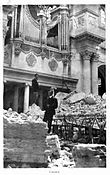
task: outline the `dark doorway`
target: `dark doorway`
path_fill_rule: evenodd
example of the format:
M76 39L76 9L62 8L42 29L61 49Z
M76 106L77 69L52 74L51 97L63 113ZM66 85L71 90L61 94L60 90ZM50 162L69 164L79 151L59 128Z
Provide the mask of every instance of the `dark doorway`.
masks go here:
M102 65L98 67L98 78L100 81L98 88L98 93L101 97L106 91L106 66L104 65Z

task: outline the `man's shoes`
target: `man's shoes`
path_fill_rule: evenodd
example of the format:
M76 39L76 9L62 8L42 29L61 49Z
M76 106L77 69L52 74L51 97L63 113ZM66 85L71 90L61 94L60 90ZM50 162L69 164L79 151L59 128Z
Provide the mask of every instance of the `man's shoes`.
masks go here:
M54 133L50 132L50 136L51 135Z
M54 133L50 132L49 131L48 135L52 135Z

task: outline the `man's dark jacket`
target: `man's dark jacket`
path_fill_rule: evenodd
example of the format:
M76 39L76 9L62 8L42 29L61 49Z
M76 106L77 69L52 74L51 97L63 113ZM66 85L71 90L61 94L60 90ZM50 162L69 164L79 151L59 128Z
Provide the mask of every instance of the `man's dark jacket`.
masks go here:
M37 80L34 78L32 81L32 88L33 92L37 92L39 87Z
M54 113L55 115L55 110L58 106L58 102L56 98L52 96L52 97L47 99L47 102L45 115L46 119L50 117L53 117Z

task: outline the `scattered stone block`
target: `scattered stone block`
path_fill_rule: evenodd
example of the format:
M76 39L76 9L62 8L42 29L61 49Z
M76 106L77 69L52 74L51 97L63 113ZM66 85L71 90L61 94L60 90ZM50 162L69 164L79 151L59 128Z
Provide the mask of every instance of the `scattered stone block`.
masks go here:
M92 168L98 167L96 168L101 167L106 167L106 147L105 145L97 144L77 144L79 145L74 145L72 152L75 162L76 165L74 166L77 168L85 168L83 167L87 168L94 167Z

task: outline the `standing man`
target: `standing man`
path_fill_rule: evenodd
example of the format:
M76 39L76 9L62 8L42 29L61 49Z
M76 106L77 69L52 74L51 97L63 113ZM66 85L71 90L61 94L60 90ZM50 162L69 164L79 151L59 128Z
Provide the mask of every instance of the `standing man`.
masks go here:
M54 89L50 89L49 93L48 91L48 96L46 106L46 107L45 111L46 109L43 121L48 122L48 133L52 132L51 131L51 127L53 118L53 115L55 115L55 110L58 106L58 104L57 100L54 96Z
M36 103L34 104L38 105L38 96L39 98L38 92L39 88L38 81L38 76L37 72L34 76L34 79L32 81L32 85L33 99L33 103Z

